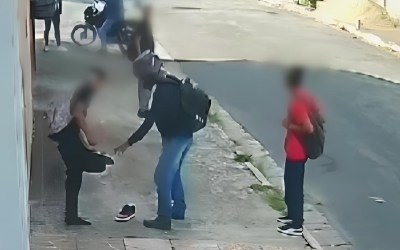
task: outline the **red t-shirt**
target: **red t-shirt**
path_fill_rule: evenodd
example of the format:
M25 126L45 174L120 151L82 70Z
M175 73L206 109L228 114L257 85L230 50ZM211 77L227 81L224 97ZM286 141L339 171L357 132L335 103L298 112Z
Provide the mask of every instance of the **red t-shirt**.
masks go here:
M301 125L305 123L309 118L308 114L313 110L314 111L319 112L319 106L316 101L314 97L308 92L304 90L298 90L293 97L289 105L288 115L287 118L290 124ZM301 161L307 160L307 156L306 149L304 145L304 140L305 134L303 133L291 130L287 130L287 133L285 141L285 149L288 160Z

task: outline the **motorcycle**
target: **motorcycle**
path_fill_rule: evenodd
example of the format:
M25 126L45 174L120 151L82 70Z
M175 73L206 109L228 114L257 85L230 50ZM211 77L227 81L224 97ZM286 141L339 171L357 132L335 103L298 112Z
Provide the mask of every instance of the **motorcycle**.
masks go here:
M95 0L92 4L85 9L84 13L84 17L85 23L76 25L73 29L71 33L71 38L73 42L79 46L87 46L95 42L98 35L98 29L101 28L106 19L107 5L105 1L99 0ZM118 44L120 50L123 55L127 55L127 50L128 44L132 42L135 36L135 31L133 27L128 25L123 21L115 24L107 35L107 44Z

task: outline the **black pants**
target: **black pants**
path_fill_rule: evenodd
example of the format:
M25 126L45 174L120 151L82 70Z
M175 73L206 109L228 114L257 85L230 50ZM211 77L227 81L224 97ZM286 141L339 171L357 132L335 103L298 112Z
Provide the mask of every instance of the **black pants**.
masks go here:
M293 221L291 225L295 228L299 228L303 225L304 188L304 181L305 165L306 161L294 161L287 159L285 165L284 181L285 185L285 202L287 206L288 210L288 217Z
M51 25L53 22L55 37L57 46L60 46L61 44L60 31L60 15L59 11L55 11L54 15L52 18L48 19L45 20L45 29L44 33L45 45L47 46L49 43L49 33L51 29Z
M81 145L71 145L69 142L68 145L63 144L59 144L58 149L66 166L66 175L67 177L65 182L66 198L66 210L66 217L70 218L74 218L78 217L78 196L81 188L83 172L96 173L101 173L106 169L106 165L113 165L114 163L112 159L106 156L95 153L88 150Z

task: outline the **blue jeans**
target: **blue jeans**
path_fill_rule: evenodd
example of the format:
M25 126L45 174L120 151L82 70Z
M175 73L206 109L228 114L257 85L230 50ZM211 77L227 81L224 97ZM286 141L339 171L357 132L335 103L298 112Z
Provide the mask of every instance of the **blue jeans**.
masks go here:
M110 19L106 19L102 26L98 29L98 33L101 41L101 46L104 50L106 48L108 41L108 34L111 30L114 25L117 21Z
M171 219L172 214L178 217L185 217L186 206L183 187L181 179L181 168L184 160L193 142L193 137L176 137L174 138L162 138L162 153L155 171L154 180L157 187L158 199L158 216L167 219ZM173 199L174 205L170 206Z
M306 161L294 161L286 159L284 176L285 192L285 202L287 206L288 212L288 216L292 221L292 226L295 228L299 228L303 225L304 195L304 181L305 165Z

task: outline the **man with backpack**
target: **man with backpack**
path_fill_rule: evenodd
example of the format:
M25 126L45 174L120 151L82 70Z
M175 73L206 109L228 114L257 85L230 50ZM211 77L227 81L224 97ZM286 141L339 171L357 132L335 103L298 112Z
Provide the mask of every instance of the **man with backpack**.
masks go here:
M76 90L72 96L64 96L64 98L59 98L59 102L52 108L51 113L47 115L50 120L50 128L52 132L48 137L55 142L62 158L66 166L66 179L65 184L66 196L65 223L68 225L92 225L89 221L84 220L78 216L78 197L82 183L83 172L94 173L100 173L106 170L106 166L115 164L113 159L105 155L100 154L94 151L92 147L98 143L96 136L91 127L87 124L86 117L91 100L97 91L104 86L105 74L101 69L93 69L87 82Z
M208 97L199 90L194 90L188 82L184 83L177 78L164 71L158 57L151 53L143 53L134 63L134 72L138 79L144 80L144 87L151 90L155 84L156 89L153 95L153 103L148 115L137 131L131 135L127 141L115 149L116 154L122 154L131 146L141 140L147 133L155 123L162 138L162 153L155 171L154 180L157 187L158 199L158 207L157 218L153 220L145 220L143 223L145 227L163 230L171 230L171 219L180 220L184 220L185 216L186 206L184 195L184 191L181 179L181 169L184 161L191 147L193 140L193 133L205 126L210 103ZM196 117L192 111L199 113ZM187 100L192 99L189 106ZM188 108L190 105L193 109Z
M303 232L303 217L304 195L303 189L304 181L305 165L308 159L315 159L321 155L323 151L323 144L324 140L322 119L318 119L320 117L320 109L315 99L303 86L303 77L304 73L301 68L294 68L289 71L286 80L286 84L290 94L291 98L289 105L287 117L283 120L282 125L287 131L285 142L286 159L284 176L285 192L285 202L287 206L288 212L287 216L279 218L278 222L286 224L278 228L278 231L283 234L293 236L302 236Z

